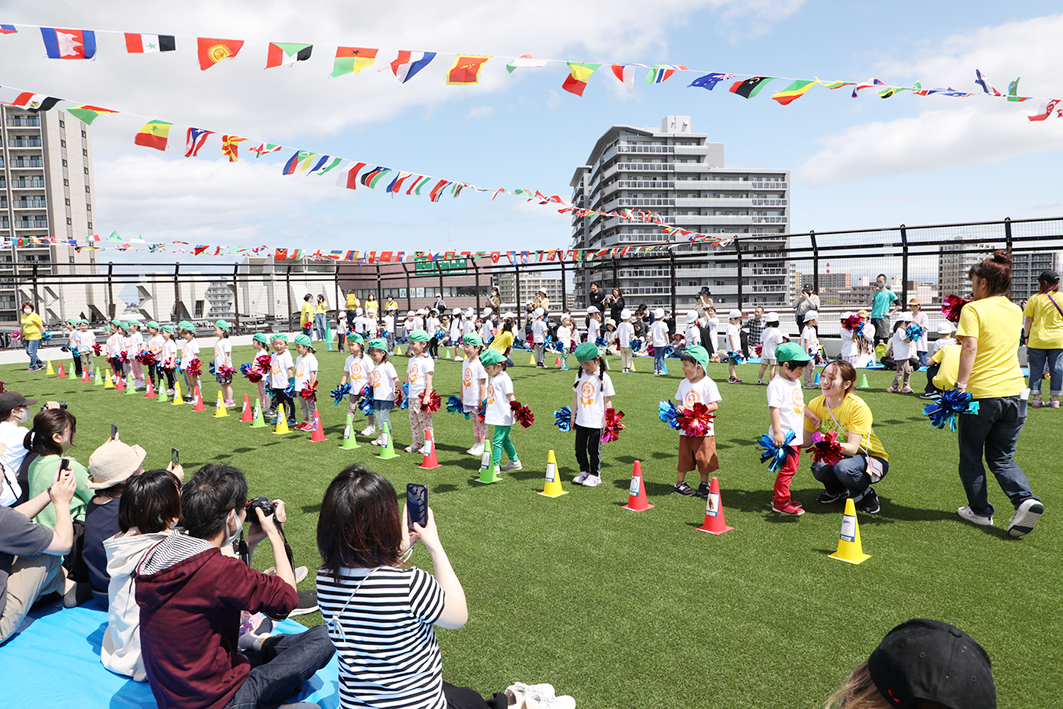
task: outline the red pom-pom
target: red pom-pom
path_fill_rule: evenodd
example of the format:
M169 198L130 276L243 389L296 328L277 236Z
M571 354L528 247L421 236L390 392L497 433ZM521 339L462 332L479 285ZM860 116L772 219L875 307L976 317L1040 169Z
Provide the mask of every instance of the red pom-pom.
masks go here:
M441 398L437 392L433 390L428 396L427 401L422 397L422 409L433 413L439 410L441 406Z
M263 378L263 373L255 369L249 369L245 375L249 382L254 383L260 382Z
M838 432L831 430L825 435L816 432L813 437L814 443L810 451L810 455L814 462L830 465L835 465L843 459L844 455L840 443L837 442Z
M848 330L854 332L858 331L863 326L863 318L858 314L854 314L843 320L841 325Z
M271 355L259 355L255 361L255 366L263 373L269 373L271 366Z
M192 377L197 377L201 375L202 371L202 362L198 358L194 358L189 361L187 368L188 375Z
M92 344L93 350L95 356L100 356L102 352L102 348L100 344L96 343Z
M608 408L605 413L605 424L601 441L604 442L613 442L618 440L620 430L626 428L626 425L620 422L624 417L624 413L613 408Z
M530 427L534 422L534 416L528 407L522 405L516 401L511 401L511 410L514 416L520 424L522 428Z
M156 358L155 354L146 350L135 354L135 360L146 366L154 365L156 362Z
M958 323L960 318L960 313L962 309L967 303L971 302L970 299L960 297L953 295L947 295L944 299L942 307L942 311L945 315L947 320L954 323Z
M679 412L676 419L680 427L686 435L696 437L705 436L708 432L713 423L715 416L714 412L710 412L704 403L698 402L688 409L684 409Z
M316 402L316 389L318 385L318 381L304 386L300 393L301 397L311 402Z

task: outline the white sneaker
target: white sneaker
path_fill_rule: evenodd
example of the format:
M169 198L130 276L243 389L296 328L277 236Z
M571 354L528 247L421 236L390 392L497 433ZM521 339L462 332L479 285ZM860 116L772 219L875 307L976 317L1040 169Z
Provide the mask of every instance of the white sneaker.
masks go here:
M468 452L469 454L475 456L480 456L484 453L485 449L485 444L475 444Z
M1016 510L1016 512L1009 522L1008 529L1008 533L1013 537L1021 537L1032 531L1044 510L1044 506L1040 501L1031 498L1022 502Z
M360 435L366 436L376 434L375 426L369 426L360 432Z
M983 526L993 526L993 518L985 516L979 515L973 512L969 506L965 506L958 508L957 512L960 517L976 525Z
M573 479L573 483L579 485L583 485L586 480L589 476L589 472L582 471Z
M520 461L511 461L507 463L500 466L500 471L506 472L509 471L517 471L522 470L522 465Z
M589 487L595 487L602 484L601 476L597 475L588 474L588 476L583 483L584 486Z
M379 437L369 442L372 444L370 445L380 446L383 444L381 438Z

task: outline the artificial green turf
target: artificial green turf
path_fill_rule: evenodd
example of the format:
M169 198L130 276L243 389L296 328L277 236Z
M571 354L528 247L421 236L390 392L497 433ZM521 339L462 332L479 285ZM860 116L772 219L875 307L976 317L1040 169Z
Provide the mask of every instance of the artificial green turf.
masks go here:
M657 401L674 396L681 374L678 360L669 360L670 377L652 377L650 359L637 359L638 374L614 374L615 406L626 413L627 428L616 443L604 445L604 484L594 490L574 486L573 434L560 434L552 425L554 409L571 404L574 373L529 368L528 353L517 351L511 371L517 398L536 414L535 426L512 433L524 469L491 486L475 483L479 461L463 453L472 443L471 424L458 415L435 414L440 469L420 471L420 455L382 461L364 438L358 451L339 450L346 406L334 407L326 393L319 403L329 442L311 444L304 432L281 436L239 422L239 409L219 421L210 414L218 386L205 383L205 413L9 367L0 374L12 388L34 398L65 398L79 418L75 455L83 464L116 422L122 439L147 448L146 467L166 465L171 445L178 448L189 475L204 463L231 463L246 472L251 493L284 498L289 508L287 532L298 562L316 567L316 513L327 482L344 466L358 462L389 477L402 496L407 482L427 482L444 544L469 597L470 621L460 631L439 631L446 680L490 694L515 681L552 683L583 707L817 707L895 624L916 616L952 621L981 642L993 659L1000 706L1059 707L1061 651L1059 529L1055 522L1061 499L1059 424L1063 411L1032 408L1019 443L1018 459L1048 511L1034 533L1017 541L1004 532L1012 507L992 479L989 498L997 506L996 527L986 530L961 521L954 511L966 501L958 478L956 434L930 428L916 397L884 394L890 373L868 372L872 389L861 393L875 414L875 430L892 458L889 474L877 487L883 512L860 516L863 546L871 558L858 567L827 558L837 545L842 506L817 504L818 486L804 460L792 487L808 513L798 519L781 517L769 509L774 476L760 464L755 440L769 427L764 388L755 386L756 364L738 367L746 385L727 385L725 365L709 365L723 395L716 428L723 504L732 531L719 537L695 531L704 519L704 501L672 495L678 436L656 419ZM634 459L640 459L653 509L639 514L623 510ZM568 494L554 500L538 495L549 449L554 449ZM337 385L344 355L319 351L323 392ZM460 364L439 362L435 386L444 398L458 390ZM392 413L398 448L410 443L406 412ZM255 387L241 378L234 382L238 401ZM254 561L260 569L272 563L265 544ZM234 362L251 361L250 348L236 348ZM423 548L412 562L431 568ZM398 356L395 367L404 375L406 359Z

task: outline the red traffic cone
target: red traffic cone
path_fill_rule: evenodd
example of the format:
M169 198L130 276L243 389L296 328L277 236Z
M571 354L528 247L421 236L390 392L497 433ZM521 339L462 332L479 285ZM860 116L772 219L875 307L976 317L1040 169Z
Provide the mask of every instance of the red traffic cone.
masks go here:
M241 417L240 422L253 422L253 416L251 408L249 402L249 397L245 393L244 397L243 408Z
M710 484L710 490L707 499L705 518L702 526L697 528L698 530L710 533L715 535L719 535L732 530L733 528L726 525L724 512L717 477L712 477Z
M436 451L434 443L434 438L431 428L425 430L425 444L429 446L430 453L423 456L423 461L418 467L421 469L434 469L441 466L437 459Z
M124 391L126 388L122 377L116 373L115 378L115 391Z
M563 365L559 356L556 357L555 366L560 367Z
M147 388L145 398L158 398L152 382L149 377L147 383Z
M63 365L64 364L60 363L57 376L59 378L64 378L67 376L64 370Z
M90 383L90 378L88 368L86 366L83 370L82 383Z
M204 411L205 409L202 398L201 392L199 387L196 387L195 393L196 395L196 402L192 409L195 412Z
M320 418L319 412L315 407L314 414L313 431L312 436L308 439L312 442L323 442L328 440L323 433L323 425Z
M629 493L629 502L622 508L630 511L641 512L652 508L655 506L648 503L644 482L642 474L640 461L636 460L633 467L633 473Z

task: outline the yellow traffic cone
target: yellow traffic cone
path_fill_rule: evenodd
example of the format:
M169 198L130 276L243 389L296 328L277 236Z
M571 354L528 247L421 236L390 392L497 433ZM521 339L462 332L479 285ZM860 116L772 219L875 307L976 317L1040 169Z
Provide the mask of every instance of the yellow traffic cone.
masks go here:
M184 405L184 400L179 381L176 381L174 388L174 394L171 405L175 406Z
M860 564L871 556L863 553L861 539L854 501L850 497L846 501L838 547L836 552L828 556L832 558L854 564Z
M104 386L105 389L114 389L115 385L113 381L111 376L111 372L108 370L106 373L106 378Z
M558 475L554 450L549 449L545 475L544 490L538 494L553 498L559 497L569 492L562 489L562 485Z
M400 344L396 344L395 347L395 354L397 355L401 355L403 354L402 350L402 346Z
M46 375L53 376L55 373L50 360L47 362L47 366Z
M531 367L536 365L536 361L533 352L530 356L530 363Z
M276 428L274 433L281 435L290 433L287 421L287 415L283 404L279 404L278 408Z
M225 407L222 392L220 390L218 393L216 407L214 415L215 418L220 418L229 416Z

